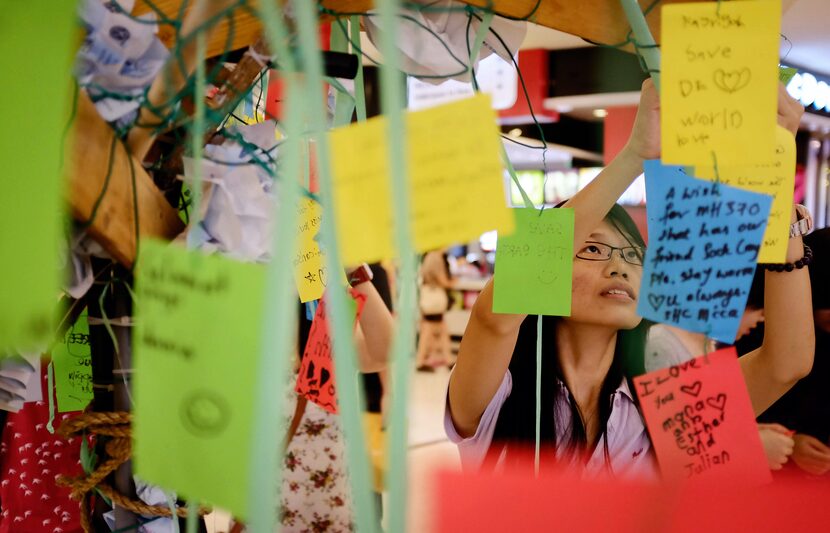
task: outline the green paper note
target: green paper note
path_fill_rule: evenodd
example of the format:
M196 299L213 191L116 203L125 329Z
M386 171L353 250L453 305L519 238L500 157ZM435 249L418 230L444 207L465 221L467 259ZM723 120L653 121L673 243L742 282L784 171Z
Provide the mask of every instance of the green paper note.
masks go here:
M154 241L143 241L136 279L137 300L134 342L135 462L136 474L147 481L175 491L187 499L219 506L242 518L248 517L248 479L253 430L254 394L260 350L265 271L261 265L240 263L220 256L210 256ZM277 454L279 443L273 442L273 450Z
M0 352L43 350L53 334L53 314L57 301L59 274L58 248L61 230L61 174L62 138L68 119L71 100L71 79L72 37L76 24L75 6L78 0L56 0L48 2L4 2L0 19L0 70L5 76L0 107L5 126L0 131L0 160L3 164L3 189L0 195L0 253L4 256L0 266Z
M91 356L87 312L83 311L75 323L66 333L62 341L56 344L52 351L52 361L55 379L55 385L58 412L82 411L93 398Z
M569 316L571 308L571 284L573 261L574 214L572 209L565 208L540 210L527 208L515 209L516 229L512 235L499 236L496 254L493 312L504 313Z
M788 85L797 72L797 69L792 67L787 67L779 66L779 81L785 85Z

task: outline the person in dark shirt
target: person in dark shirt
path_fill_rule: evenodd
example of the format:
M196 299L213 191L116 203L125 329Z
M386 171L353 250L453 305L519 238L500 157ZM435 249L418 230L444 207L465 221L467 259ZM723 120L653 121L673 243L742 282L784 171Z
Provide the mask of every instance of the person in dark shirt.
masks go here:
M816 342L814 363L810 374L799 382L785 395L758 418L760 422L778 423L796 431L792 461L802 470L813 475L824 475L830 472L830 390L830 278L830 228L824 228L804 237L804 243L813 250L814 258L809 268L812 288Z

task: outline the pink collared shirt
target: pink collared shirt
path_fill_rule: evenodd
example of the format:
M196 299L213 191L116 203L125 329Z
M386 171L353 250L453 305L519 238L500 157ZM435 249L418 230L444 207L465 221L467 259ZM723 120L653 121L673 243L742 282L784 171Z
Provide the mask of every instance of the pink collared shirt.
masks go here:
M656 462L644 422L625 379L613 394L613 404L607 427L607 431L594 450L582 473L583 477L606 475L610 472L616 477L640 480L656 480L659 476ZM512 377L508 369L499 388L484 411L475 434L465 439L458 434L451 417L448 398L445 407L444 427L450 441L458 446L463 468L476 470L481 466L492 442L499 414L512 389ZM559 382L555 404L557 409L557 441L561 442L567 437L566 429L571 423L570 409L568 408L569 392L563 383ZM604 450L606 438L608 442L610 465L606 465ZM557 450L557 458L564 459L563 450Z

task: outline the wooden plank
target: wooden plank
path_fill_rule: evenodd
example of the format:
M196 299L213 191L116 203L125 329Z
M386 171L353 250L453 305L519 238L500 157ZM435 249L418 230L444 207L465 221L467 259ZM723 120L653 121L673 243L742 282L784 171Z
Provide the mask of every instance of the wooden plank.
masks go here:
M154 237L172 240L184 227L176 210L172 208L138 160L130 155L121 140L116 138L113 129L101 119L85 92L80 90L78 97L78 109L73 124L73 130L65 148L65 161L70 189L70 204L73 217L82 222L90 220L96 202L101 198L97 213L88 231L115 259L126 266L132 266L135 256L135 222L133 198L132 172L134 172L140 237ZM111 151L113 159L107 181Z
M216 31L207 44L207 57L214 57L224 52L239 49L253 44L260 36L262 29L260 21L246 8L236 8L233 13L233 33L229 44L228 35L231 27L229 18L223 18ZM152 11L151 5L169 19L176 19L183 0L138 0L131 14L139 15ZM343 13L361 13L372 9L373 0L325 0L320 3L327 9ZM169 24L161 23L159 27L158 37L169 48L173 47L175 39L175 29ZM333 18L324 15L323 20Z
M614 44L624 41L629 30L629 25L618 0L542 0L534 12L537 0L460 0L465 3L479 7L493 6L496 13L508 17L525 18L532 13L530 20L538 24L581 37L601 44ZM261 24L247 9L236 9L234 15L234 33L231 44L227 48L228 20L223 20L219 29L208 44L208 57L219 55L226 49L235 50L254 43L261 34ZM340 13L363 13L373 8L374 0L323 0L322 4L325 8ZM139 0L132 12L137 15L150 11L149 2L154 5L168 17L174 18L183 0ZM660 6L672 3L687 2L692 0L662 0L646 17L656 41L660 43ZM173 44L175 34L171 25L162 25L159 30L160 39L170 48ZM783 0L784 12L798 0ZM638 0L643 10L651 4L654 0ZM323 20L330 18L324 15Z

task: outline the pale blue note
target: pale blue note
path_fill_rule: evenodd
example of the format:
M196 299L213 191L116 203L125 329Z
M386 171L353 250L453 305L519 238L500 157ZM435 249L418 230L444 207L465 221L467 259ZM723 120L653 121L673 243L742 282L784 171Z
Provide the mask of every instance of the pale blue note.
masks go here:
M652 320L707 334L711 338L730 344L734 342L754 274L758 252L766 226L772 198L766 195L694 178L684 172L683 167L662 165L659 160L645 161L649 240L638 306L638 314Z

